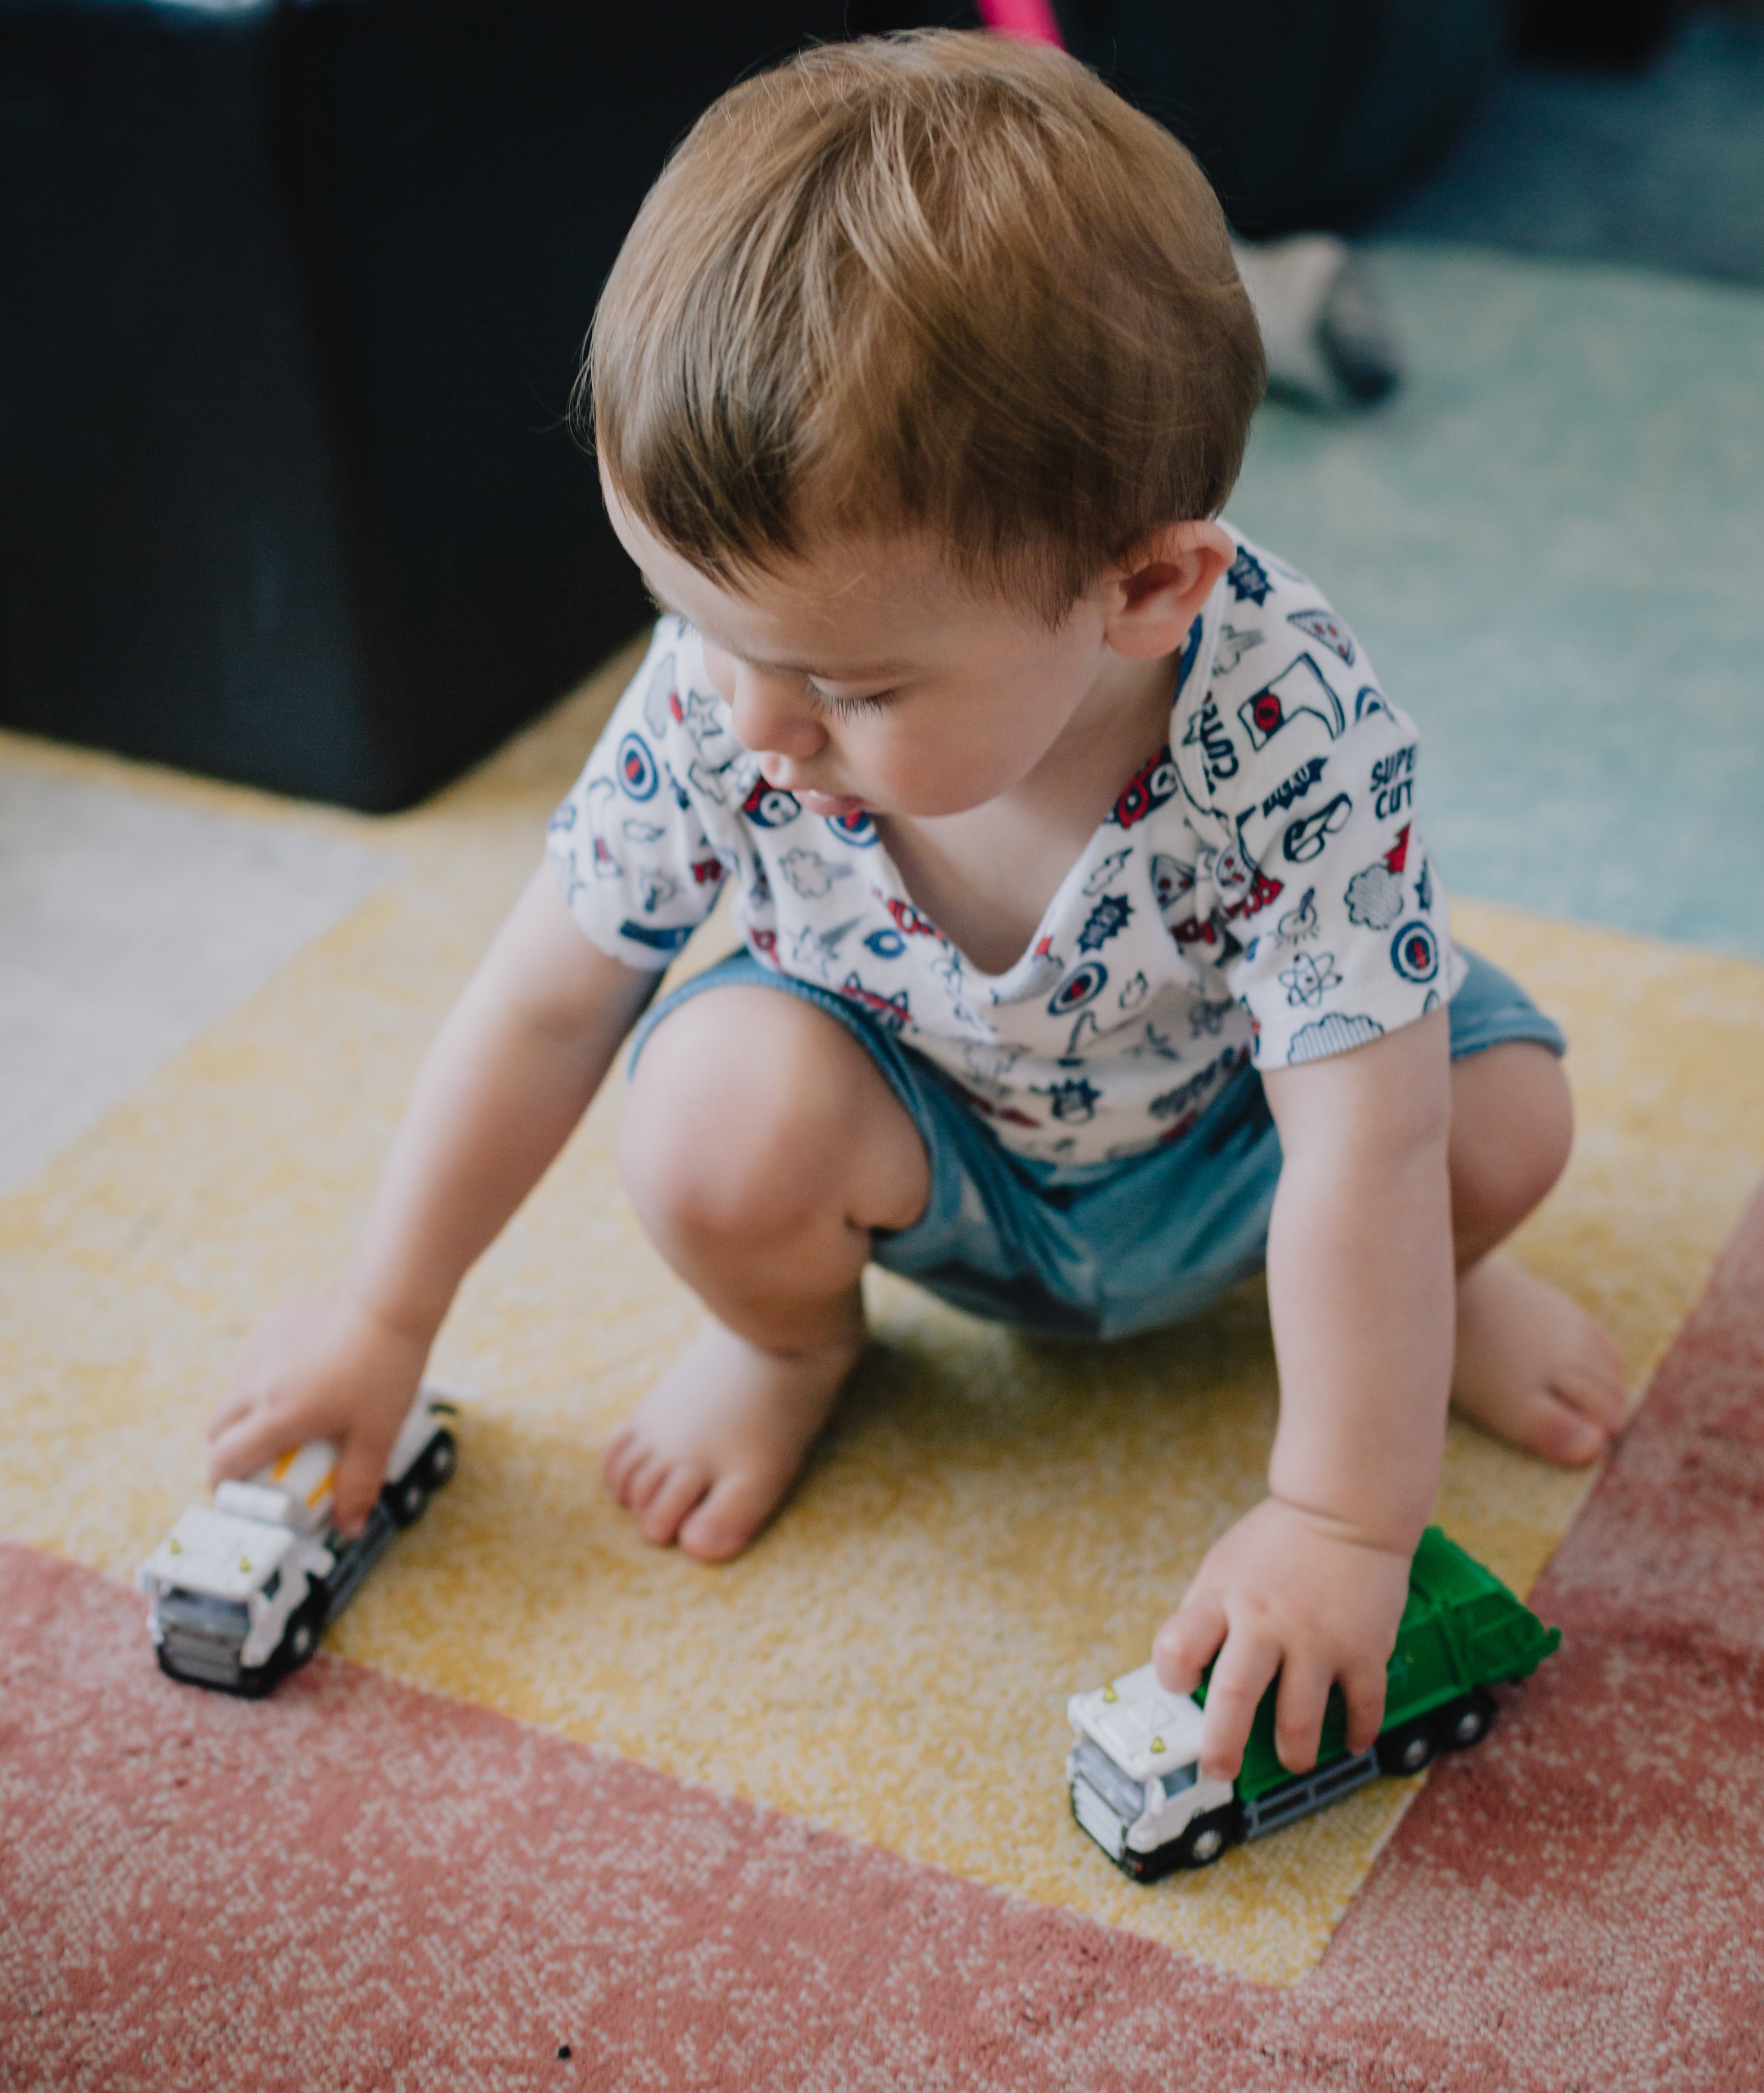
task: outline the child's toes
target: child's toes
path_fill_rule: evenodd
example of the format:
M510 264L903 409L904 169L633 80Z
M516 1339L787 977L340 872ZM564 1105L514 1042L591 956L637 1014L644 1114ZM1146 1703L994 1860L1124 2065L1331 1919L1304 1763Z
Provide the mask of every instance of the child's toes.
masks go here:
M761 1479L737 1473L720 1478L678 1529L677 1541L683 1551L702 1561L722 1561L740 1553L764 1523L778 1499L776 1487L768 1488Z
M607 1488L621 1503L626 1502L626 1487L631 1476L645 1451L644 1443L628 1424L619 1430L606 1446L602 1460L602 1477Z
M1588 1465L1605 1450L1610 1436L1606 1429L1586 1414L1548 1389L1541 1393L1515 1422L1516 1428L1511 1434L1518 1441L1561 1465L1575 1467Z
M645 1540L658 1546L673 1542L680 1532L683 1521L706 1493L711 1480L707 1473L695 1464L683 1463L666 1469L642 1508L634 1508L638 1530Z

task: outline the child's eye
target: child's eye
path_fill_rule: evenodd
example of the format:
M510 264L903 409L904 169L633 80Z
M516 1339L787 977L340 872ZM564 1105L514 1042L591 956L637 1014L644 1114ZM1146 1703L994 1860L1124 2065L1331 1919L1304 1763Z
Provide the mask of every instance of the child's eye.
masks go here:
M808 693L817 704L839 718L849 717L879 712L891 693L886 691L857 697L844 697L821 689L811 680L808 683Z

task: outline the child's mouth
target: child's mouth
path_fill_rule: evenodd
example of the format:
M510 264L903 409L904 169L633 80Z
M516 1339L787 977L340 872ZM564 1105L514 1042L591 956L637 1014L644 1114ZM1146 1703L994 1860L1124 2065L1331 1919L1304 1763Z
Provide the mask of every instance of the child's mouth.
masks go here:
M849 795L829 795L798 788L793 795L804 808L813 814L835 820L850 820L864 812L864 804L860 799Z

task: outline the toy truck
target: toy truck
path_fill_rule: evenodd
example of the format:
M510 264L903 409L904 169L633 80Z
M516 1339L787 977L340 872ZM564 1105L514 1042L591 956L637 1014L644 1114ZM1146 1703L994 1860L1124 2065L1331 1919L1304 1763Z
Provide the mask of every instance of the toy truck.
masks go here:
M1382 1773L1414 1774L1441 1751L1471 1745L1485 1736L1497 1707L1488 1687L1526 1676L1560 1644L1560 1630L1545 1627L1501 1581L1433 1527L1425 1530L1411 1566L1410 1591L1389 1668L1385 1722L1372 1748L1356 1755L1346 1751L1346 1709L1338 1688L1331 1692L1315 1766L1296 1775L1281 1766L1274 1744L1275 1687L1259 1704L1235 1781L1208 1779L1198 1769L1205 1685L1192 1697L1165 1692L1148 1665L1102 1688L1071 1696L1067 1713L1077 1740L1065 1768L1076 1822L1131 1879L1149 1883L1178 1868L1210 1866L1233 1844L1260 1837L1350 1792Z
M437 1384L422 1389L388 1456L385 1483L361 1535L346 1539L330 1526L336 1450L329 1441L315 1441L285 1453L245 1482L223 1481L211 1505L191 1507L137 1572L137 1586L150 1597L147 1625L161 1670L174 1679L258 1698L311 1657L324 1630L342 1611L397 1531L414 1523L455 1469L456 1441L446 1423L457 1411Z

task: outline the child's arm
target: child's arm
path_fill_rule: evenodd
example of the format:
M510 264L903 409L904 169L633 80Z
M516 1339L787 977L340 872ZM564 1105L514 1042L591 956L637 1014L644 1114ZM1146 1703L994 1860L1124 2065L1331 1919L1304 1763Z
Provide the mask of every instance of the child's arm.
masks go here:
M603 954L570 919L548 866L540 865L444 1025L424 1062L359 1245L336 1285L272 1308L254 1329L235 1388L210 1421L210 1480L245 1475L284 1448L322 1436L340 1445L335 1517L346 1532L359 1526L374 1505L392 1441L413 1400L431 1343L465 1274L525 1198L581 1118L657 980Z
M1454 1284L1447 1150L1450 1113L1448 1015L1442 1009L1364 1046L1264 1077L1285 1158L1270 1227L1267 1277L1282 1398L1267 1498L1216 1542L1154 1647L1159 1679L1172 1691L1192 1690L1207 1659L1220 1653L1208 1689L1202 1765L1211 1776L1235 1775L1257 1703L1278 1670L1276 1743L1283 1763L1296 1772L1314 1762L1328 1690L1338 1679L1348 1702L1350 1748L1368 1748L1383 1719L1386 1665L1407 1594L1409 1562L1433 1502L1441 1458L1454 1340Z

